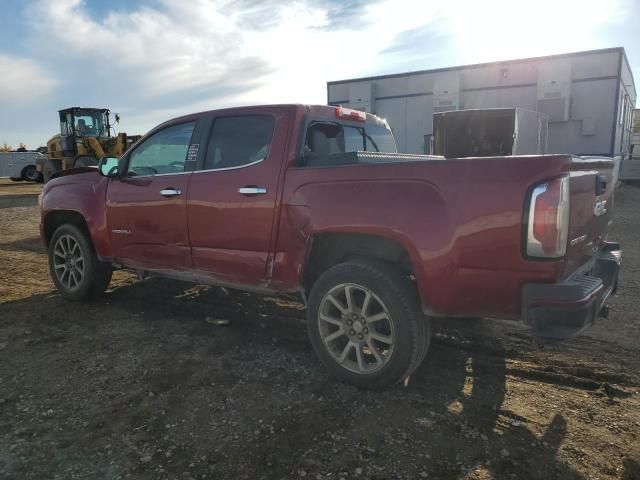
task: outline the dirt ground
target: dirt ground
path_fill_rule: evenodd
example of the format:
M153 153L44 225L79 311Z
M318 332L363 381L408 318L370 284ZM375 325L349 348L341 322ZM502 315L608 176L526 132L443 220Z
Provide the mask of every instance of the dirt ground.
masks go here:
M307 338L302 307L295 298L262 298L249 294L161 279L138 281L129 273L117 272L107 295L91 303L66 303L55 293L47 272L46 255L38 237L37 195L41 186L0 180L0 479L285 479L613 479L640 479L640 187L626 185L617 190L615 223L612 235L626 248L620 293L611 303L610 317L579 338L561 346L538 348L519 324L485 320L436 320L434 338L426 360L405 388L401 386L382 392L366 392L334 381L318 362ZM215 325L217 318L231 321L229 326Z

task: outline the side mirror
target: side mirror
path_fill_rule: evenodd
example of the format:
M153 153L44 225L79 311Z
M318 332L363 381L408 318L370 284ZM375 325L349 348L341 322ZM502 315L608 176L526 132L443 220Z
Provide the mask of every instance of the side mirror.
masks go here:
M120 175L119 168L119 158L106 156L101 158L98 164L98 170L101 175L107 177L116 177Z

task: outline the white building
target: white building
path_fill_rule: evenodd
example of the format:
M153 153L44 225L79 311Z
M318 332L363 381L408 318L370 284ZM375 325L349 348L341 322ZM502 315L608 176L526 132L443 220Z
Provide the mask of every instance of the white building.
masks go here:
M328 104L338 104L371 112L387 119L395 134L400 151L410 153L427 153L432 133L432 116L434 112L450 110L504 107L520 107L545 113L549 119L548 153L565 153L615 156L629 152L632 122L632 114L636 99L636 90L630 67L623 47L542 57L454 67L328 82Z

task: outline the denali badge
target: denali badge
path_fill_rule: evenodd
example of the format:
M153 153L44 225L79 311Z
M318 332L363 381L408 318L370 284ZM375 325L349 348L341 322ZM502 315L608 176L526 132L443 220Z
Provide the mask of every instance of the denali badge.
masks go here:
M111 232L114 234L120 234L127 235L131 234L131 232L130 230L122 229L113 229Z
M587 235L585 234L571 240L570 243L571 246L574 246L585 241L587 237Z
M598 201L595 203L593 213L594 211L594 216L601 216L605 214L607 210L606 208L607 200L601 200L603 201Z

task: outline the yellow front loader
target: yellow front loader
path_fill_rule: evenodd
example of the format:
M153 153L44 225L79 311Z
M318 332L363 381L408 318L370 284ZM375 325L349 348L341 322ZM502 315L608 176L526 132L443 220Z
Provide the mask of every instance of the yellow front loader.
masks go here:
M59 115L61 132L52 137L47 143L47 159L39 162L36 166L37 170L42 173L45 182L49 181L55 173L67 169L85 166L95 166L103 156L120 156L141 136L129 136L125 133L116 134L110 123L110 111L106 109L73 107L59 111ZM117 113L114 120L118 123L119 119Z

